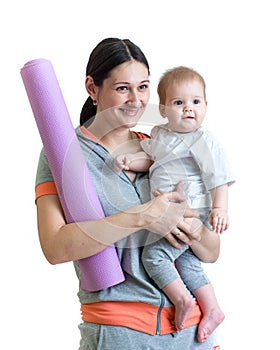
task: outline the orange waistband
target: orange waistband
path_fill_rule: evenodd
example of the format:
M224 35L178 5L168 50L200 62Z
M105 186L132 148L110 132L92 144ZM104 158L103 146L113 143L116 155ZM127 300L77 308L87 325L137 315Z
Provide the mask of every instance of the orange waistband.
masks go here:
M172 322L174 319L174 307L163 307L159 314L159 307L154 306L146 303L140 302L105 301L103 302L99 302L81 305L82 319L86 322L90 322L98 324L110 325L127 327L141 332L153 335L158 334L162 335L177 332ZM197 303L196 303L184 326L186 328L198 324L201 318L201 312Z

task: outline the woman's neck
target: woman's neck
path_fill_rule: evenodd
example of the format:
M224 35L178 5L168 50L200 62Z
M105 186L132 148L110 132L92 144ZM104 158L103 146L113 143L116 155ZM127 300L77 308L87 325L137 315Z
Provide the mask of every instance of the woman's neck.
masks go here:
M116 149L120 148L121 146L134 138L132 133L129 128L122 127L115 129L108 129L104 128L104 124L101 128L99 124L94 122L88 127L88 129L91 133L97 137L107 150L111 153L115 153Z

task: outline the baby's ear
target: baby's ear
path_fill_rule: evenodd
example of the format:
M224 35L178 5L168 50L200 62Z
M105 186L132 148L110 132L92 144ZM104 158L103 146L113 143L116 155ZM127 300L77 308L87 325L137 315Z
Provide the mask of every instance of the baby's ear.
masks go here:
M168 115L166 115L166 110L165 106L160 104L159 107L159 111L162 117L164 118Z

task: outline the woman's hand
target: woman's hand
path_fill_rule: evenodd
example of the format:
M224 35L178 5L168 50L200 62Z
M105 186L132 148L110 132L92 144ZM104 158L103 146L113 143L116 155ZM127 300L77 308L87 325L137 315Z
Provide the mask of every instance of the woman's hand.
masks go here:
M181 246L177 240L177 244L175 244L174 239L172 239L175 237L184 243L190 246L192 245L194 241L198 241L198 243L201 239L201 229L203 225L203 224L200 219L197 218L197 213L195 210L195 215L191 215L194 213L190 212L186 214L188 215L185 215L183 220L177 224L175 228L171 231L173 238L172 237L166 237L171 244L177 248L180 248Z
M146 209L143 213L146 219L149 223L146 226L147 229L164 237L170 242L170 244L179 249L181 248L180 241L191 246L193 240L200 240L200 235L197 230L197 228L201 223L199 219L197 219L198 215L197 211L190 209L182 193L182 183L179 183L176 187L174 192L164 193L157 191L154 192L155 198L146 204Z
M146 228L165 237L173 247L180 249L181 247L180 241L188 245L191 245L193 253L202 261L206 263L213 263L218 259L220 250L220 241L219 236L215 232L208 229L198 218L198 214L196 211L189 208L184 198L181 194L175 191L176 192L164 193L156 193L157 197L153 200L149 202L148 214L153 220ZM162 211L160 216L153 215L159 211Z

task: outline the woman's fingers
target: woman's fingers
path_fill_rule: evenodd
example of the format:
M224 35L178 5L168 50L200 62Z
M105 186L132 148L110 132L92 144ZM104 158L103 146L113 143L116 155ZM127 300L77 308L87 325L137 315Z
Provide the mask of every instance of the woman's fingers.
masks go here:
M164 238L174 247L178 249L181 249L182 247L182 246L172 233L168 233L170 234L167 234Z
M174 202L178 202L180 203L185 201L185 198L181 194L176 191L169 192L165 193L162 193L158 190L154 190L153 193L154 196L157 197L161 195L163 195L170 201Z
M184 185L185 184L184 181L180 181L175 187L175 192L179 193L179 194L185 198Z
M151 223L149 224L148 229L153 232L159 234L167 239L172 246L179 249L181 248L181 242L187 245L191 245L193 240L199 241L201 238L198 228L201 222L197 217L199 216L197 211L189 208L184 198L178 192L162 193L155 191L155 198L150 203L149 209L146 214L150 219Z
M192 242L191 241L186 233L182 231L182 230L177 227L175 227L171 232L176 239L179 240L188 245L191 245Z
M180 241L185 244L191 246L193 240L200 241L201 237L199 228L200 228L202 224L200 220L193 218L195 219L188 219L188 221L184 220L177 224L177 226L172 229L170 233L165 236L165 237L169 242L171 245L178 249L182 248L181 247Z
M194 240L199 241L201 240L201 233L200 235L201 230L200 229L203 224L198 218L191 216L190 216L181 221L177 226L179 229L185 233L190 241Z
M182 181L180 181L175 187L174 191L163 193L161 192L157 189L153 191L153 195L156 197L162 194L166 195L169 201L178 202L183 202L186 200L184 194L184 188L183 190L184 182Z
M199 214L197 210L189 208L190 207L186 207L185 209L184 218L199 218Z

